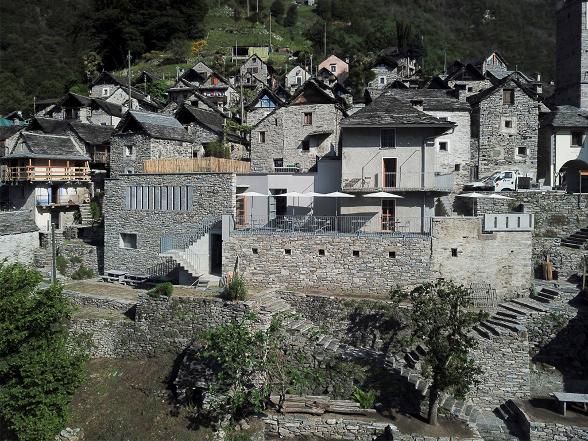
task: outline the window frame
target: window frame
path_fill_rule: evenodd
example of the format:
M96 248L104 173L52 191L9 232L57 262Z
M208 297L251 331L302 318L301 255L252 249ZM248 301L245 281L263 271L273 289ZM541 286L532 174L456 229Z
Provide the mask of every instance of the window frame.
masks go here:
M450 141L445 139L442 139L437 141L437 148L438 152L442 152L447 153L450 151ZM443 149L441 148L441 144L445 144L447 148Z
M134 150L133 146L129 145L125 145L125 157L128 158L132 158L133 156Z
M119 249L136 250L138 249L138 233L136 232L119 232ZM123 235L132 236L134 236L134 247L130 247L124 246L125 242L123 238Z
M266 131L259 131L258 134L258 140L260 144L265 144L267 141Z
M303 126L312 126L314 122L314 119L313 112L303 112L303 115L302 120ZM309 123L308 121L308 116L310 121Z
M570 132L571 139L570 142L570 146L573 148L579 148L583 147L584 141L584 137L585 133L581 131L574 130ZM580 144L578 144L574 143L574 137L579 135L581 140Z
M507 105L510 106L515 105L515 89L513 88L506 88L502 90L503 94L502 95L502 101L503 105ZM505 99L507 98L507 93L510 93L510 98L509 100Z
M382 149L393 149L397 148L397 133L395 128L382 128L380 129L380 133L379 140L380 144L379 148ZM384 137L383 136L384 132L393 132L394 136L393 137L393 146L385 146L383 145L383 141Z

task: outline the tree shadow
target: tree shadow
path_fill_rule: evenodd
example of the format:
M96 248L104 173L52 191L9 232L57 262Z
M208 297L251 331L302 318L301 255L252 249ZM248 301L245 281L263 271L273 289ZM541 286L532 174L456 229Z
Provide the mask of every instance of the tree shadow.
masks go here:
M349 344L355 347L363 347L378 350L386 354L393 349L400 349L399 346L404 342L403 333L409 329L401 314L396 311L393 313L387 310L367 312L359 308L355 308L348 318L349 324L346 331L347 335L346 339Z

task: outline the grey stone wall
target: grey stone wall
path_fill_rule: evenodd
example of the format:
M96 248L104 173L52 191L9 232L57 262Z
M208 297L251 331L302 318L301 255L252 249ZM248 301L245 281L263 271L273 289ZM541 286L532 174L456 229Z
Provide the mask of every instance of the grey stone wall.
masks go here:
M191 343L200 331L241 319L249 309L244 302L227 302L214 298L192 297L177 297L152 299L145 295L141 295L137 304L134 319L127 318L121 313L120 318L76 318L70 324L70 333L75 336L87 336L91 341L91 357L122 358L134 358L151 357L161 353L172 352L180 353ZM78 295L77 304L82 303L86 306L96 306L103 309L112 309L109 304L95 304L95 298L80 300Z
M390 289L397 285L409 287L431 280L430 259L431 242L429 238L422 237L403 238L379 237L331 236L297 236L284 234L272 235L233 235L223 243L223 272L233 271L238 257L238 268L250 286L257 288L275 288L302 289L324 292L332 291L369 294L379 296L386 296ZM324 250L324 255L319 255L319 250ZM359 252L359 256L353 256L354 251ZM290 250L291 254L287 255L285 250ZM395 253L395 257L391 257L390 253Z
M537 155L539 120L538 115L538 103L521 90L515 83L509 82L479 102L479 118L472 118L472 124L479 124L479 127L472 128L472 137L479 133L479 151L473 153L474 164L479 163L479 176L490 175L497 171L511 169L519 170L523 175L528 174L536 178L537 170ZM515 105L504 105L502 91L506 88L514 88ZM506 129L504 123L505 118L511 120L513 125L512 129ZM517 151L519 147L526 147L526 155L519 155Z
M0 263L5 259L11 263L18 262L26 264L32 264L33 262L35 250L39 248L39 232L27 232L23 233L20 233L0 235Z
M339 123L342 117L341 111L333 104L311 104L307 105L296 105L280 108L269 115L254 128L251 135L251 163L252 171L259 172L273 172L275 158L283 158L284 164L300 164L302 172L307 172L316 165L317 157L321 157L333 150L337 151L340 127ZM303 114L311 111L313 115L313 125L303 125ZM303 139L309 139L310 147L308 151L302 151L302 143ZM260 142L260 132L265 132L265 143ZM311 133L324 132L324 135L308 137Z
M82 294L74 291L64 290L64 295L70 299L71 303L79 307L84 307L97 308L116 311L127 312L137 304L137 302L133 300L117 298L118 297L109 297L87 294L86 293Z
M491 234L482 234L480 220L476 218L434 218L432 225L432 272L434 276L453 280L468 287L471 283L488 283L496 290L499 300L528 295L532 276L532 238L530 232L499 232Z
M530 424L530 439L533 441L568 441L572 440L579 441L584 441L588 440L588 428L569 425L565 425L556 423L532 422Z
M111 177L116 177L121 174L125 173L127 169L132 169L132 173L144 173L144 161L150 159L185 158L193 158L194 145L191 143L173 140L168 140L152 138L145 134L139 133L115 134L111 139L110 162ZM129 157L126 153L126 147L132 147L132 153Z
M88 244L80 240L76 240L66 242L59 246L58 254L64 257L70 262L65 275L69 276L82 266L93 271L95 276L103 272L102 264L103 262L103 248L101 245L100 247Z
M547 255L553 263L553 267L557 271L558 279L568 279L582 272L582 259L588 255L588 250L583 250L566 247L561 245L561 240L558 238L537 237L536 235L533 239L533 264L537 276L542 275L540 265Z
M165 260L159 257L160 247L160 238L165 235L192 235L196 226L206 217L225 214L235 214L235 193L236 179L234 174L210 173L200 173L198 174L178 174L122 175L117 179L106 180L106 193L103 205L105 229L105 249L104 266L106 270L116 269L137 273L145 273L150 274L149 269ZM126 210L125 205L125 191L127 187L136 185L155 186L193 186L193 206L187 211ZM120 247L120 233L137 233L137 249L130 249Z

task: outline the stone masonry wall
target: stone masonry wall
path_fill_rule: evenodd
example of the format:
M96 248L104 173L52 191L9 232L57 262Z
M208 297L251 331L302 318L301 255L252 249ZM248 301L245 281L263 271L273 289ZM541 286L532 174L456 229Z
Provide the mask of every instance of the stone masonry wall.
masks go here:
M89 337L92 345L91 357L122 358L134 358L151 357L164 352L174 352L179 353L185 349L201 331L242 318L249 309L244 302L228 302L215 298L191 297L177 297L154 299L142 294L137 304L133 320L121 314L120 318L74 318L70 325L70 334ZM78 298L75 303L107 309L116 309L112 303L95 302L94 298L82 300Z
M588 427L581 427L554 423L532 422L530 424L530 439L533 441L568 441L572 440L577 441L584 441L588 440Z
M468 287L471 283L489 283L496 291L499 300L528 295L531 284L532 268L532 240L530 232L499 232L491 234L482 234L480 220L476 218L434 218L432 226L432 271L434 276L453 280Z
M417 285L431 279L430 260L431 243L429 238L360 237L350 236L299 236L282 234L270 235L245 235L233 234L228 241L223 241L223 272L234 271L238 258L238 269L244 276L249 286L257 288L273 288L304 289L320 292L331 291L362 293L379 296L386 296L391 287L398 285L408 287ZM359 256L354 256L353 252L359 252ZM320 255L320 250L324 250L324 255Z
M9 262L18 262L26 264L32 264L33 262L35 250L39 248L39 232L27 232L23 233L19 233L3 235L0 235L0 263L5 259Z
M538 112L538 103L530 97L519 87L513 82L509 82L485 98L479 105L480 112L479 125L479 176L486 176L500 170L517 169L524 175L528 173L535 178L537 170L537 152L539 123ZM514 88L515 100L514 105L504 105L502 89ZM512 129L505 128L504 119L512 120ZM518 147L526 147L526 155L518 155ZM477 130L471 130L474 134Z
M106 195L104 200L105 244L104 266L106 270L116 269L137 273L149 273L149 269L164 261L159 257L160 247L160 238L165 235L194 235L194 229L205 217L226 214L235 214L235 174L201 173L199 174L181 174L121 175L119 179L106 180ZM129 210L125 209L125 192L127 187L136 185L155 186L193 186L193 203L188 211ZM120 248L120 233L135 233L137 237L137 249Z

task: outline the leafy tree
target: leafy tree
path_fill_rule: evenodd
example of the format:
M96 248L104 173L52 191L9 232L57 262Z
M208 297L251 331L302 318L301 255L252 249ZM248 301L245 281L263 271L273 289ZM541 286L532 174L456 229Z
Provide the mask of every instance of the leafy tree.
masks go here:
M71 397L82 381L85 356L68 346L68 333L66 323L72 311L69 303L62 293L62 287L56 284L45 288L39 288L42 278L39 273L20 264L1 264L0 269L0 423L16 434L20 441L50 441L64 426L67 419Z
M285 7L283 1L284 0L274 0L270 8L270 12L272 16L279 20L282 18L285 12Z
M297 5L293 4L288 7L284 23L285 26L290 27L294 26L297 22L298 18L298 10Z
M429 389L429 404L428 419L430 424L437 424L440 392L452 392L457 398L463 398L473 386L478 383L477 377L481 372L468 352L477 346L477 340L469 334L471 328L485 319L487 313L468 310L471 305L469 290L450 281L439 281L435 284L431 283L420 285L408 293L398 289L391 290L391 298L396 303L406 300L411 301L411 311L409 315L413 342L420 341L428 348L425 356L423 374L432 379L432 383Z

